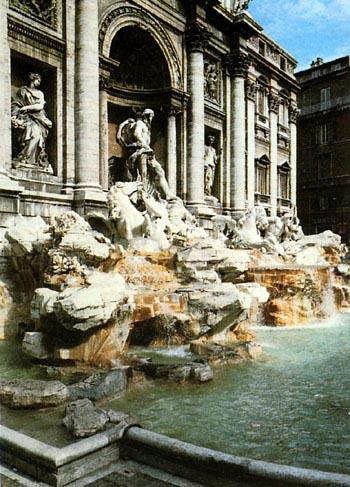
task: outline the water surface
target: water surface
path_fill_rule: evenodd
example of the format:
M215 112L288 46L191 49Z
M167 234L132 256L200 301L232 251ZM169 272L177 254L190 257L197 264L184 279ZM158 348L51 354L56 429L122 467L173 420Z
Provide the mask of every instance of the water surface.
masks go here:
M146 428L203 446L242 456L297 466L350 474L350 314L336 315L328 321L307 326L281 329L263 327L255 329L258 341L264 348L263 356L258 360L239 364L229 369L216 371L214 381L208 384L194 385L181 385L154 383L140 386L128 392L122 399L108 402L108 406L135 414Z

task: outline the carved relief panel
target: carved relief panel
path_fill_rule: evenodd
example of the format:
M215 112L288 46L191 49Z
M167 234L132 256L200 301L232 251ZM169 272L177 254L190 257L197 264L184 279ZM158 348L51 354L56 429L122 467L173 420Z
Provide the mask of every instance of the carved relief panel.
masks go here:
M57 28L57 0L10 0L9 2L10 8L18 11L55 29Z
M221 98L221 71L219 62L218 61L207 58L204 61L204 91L205 99L215 103L220 104Z

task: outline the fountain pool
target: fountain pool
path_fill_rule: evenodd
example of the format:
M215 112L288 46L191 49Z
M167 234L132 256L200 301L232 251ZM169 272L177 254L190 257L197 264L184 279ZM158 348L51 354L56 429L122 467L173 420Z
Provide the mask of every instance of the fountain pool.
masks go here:
M303 467L341 473L350 473L350 313L334 316L326 322L320 322L304 327L277 328L260 327L255 329L257 341L263 345L264 353L259 360L216 371L214 382L203 385L182 385L151 383L133 388L121 399L109 401L103 405L135 414L146 428L189 442L240 456Z

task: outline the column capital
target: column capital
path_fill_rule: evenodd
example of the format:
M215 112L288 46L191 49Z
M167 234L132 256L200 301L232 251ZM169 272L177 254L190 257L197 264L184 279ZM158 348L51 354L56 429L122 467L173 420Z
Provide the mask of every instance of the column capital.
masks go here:
M186 40L188 47L190 52L203 52L208 42L209 38L209 34L207 29L197 21L193 21L188 24L185 32Z
M270 92L268 98L269 103L269 107L270 111L274 113L278 113L280 102L280 97L279 95L272 92Z
M246 98L254 102L256 101L256 95L258 87L257 81L249 78L247 78L246 81L245 88L246 94Z
M182 112L182 107L177 105L171 104L166 104L161 106L161 112L165 114L167 117L176 116Z
M296 124L298 118L301 112L296 103L291 102L289 106L289 118L290 122Z
M232 53L226 54L223 60L223 63L231 77L246 77L249 68L251 64L251 59L249 55L245 53L240 52L236 53Z

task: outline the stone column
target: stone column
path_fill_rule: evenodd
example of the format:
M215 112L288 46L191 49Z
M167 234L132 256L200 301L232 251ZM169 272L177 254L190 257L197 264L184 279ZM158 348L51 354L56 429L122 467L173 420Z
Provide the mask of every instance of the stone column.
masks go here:
M173 106L169 106L167 110L167 155L165 171L170 190L177 195L177 142L176 121L176 117L179 112L178 108Z
M232 86L231 97L232 112L231 117L231 148L230 181L230 201L231 211L236 212L241 212L245 210L246 194L246 114L245 91L245 79L250 63L249 57L246 53L229 54L226 59L226 63L231 79Z
M108 129L108 96L106 90L100 89L100 149L100 179L103 190L108 190L108 181L109 175L108 160L109 152Z
M270 126L270 194L271 212L271 216L277 216L277 205L278 183L277 153L278 149L278 112L279 108L280 100L279 96L271 92L269 96Z
M186 33L187 44L189 49L188 62L188 84L190 95L188 133L187 183L187 202L191 205L198 205L203 204L204 198L204 147L205 143L204 136L204 68L203 51L207 41L207 30L195 21L188 26Z
M290 160L291 172L290 176L291 192L291 201L293 205L296 205L297 197L297 127L296 125L298 116L300 111L295 103L292 103L289 108L290 132Z
M102 195L100 183L99 156L99 64L98 41L98 2L94 0L76 0L76 7L76 122L76 129L75 133L76 139L76 185L77 199L100 199Z
M0 174L6 174L6 170L11 167L11 92L10 69L10 50L8 41L7 22L7 18L8 0L0 0L0 88L0 143L1 148L0 163Z
M248 79L246 82L247 113L247 196L248 206L251 207L255 206L255 121L257 84L254 80Z
M11 167L12 163L11 130L11 92L10 49L8 41L7 15L8 9L8 0L0 0L0 198L2 201L2 209L7 208L8 214L13 213L18 213L20 204L19 195L23 190L16 181L12 180L8 171ZM4 217L0 215L0 223L1 225Z

